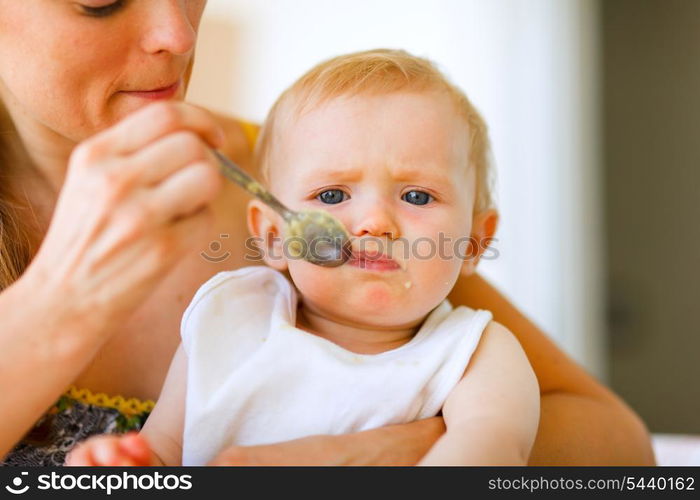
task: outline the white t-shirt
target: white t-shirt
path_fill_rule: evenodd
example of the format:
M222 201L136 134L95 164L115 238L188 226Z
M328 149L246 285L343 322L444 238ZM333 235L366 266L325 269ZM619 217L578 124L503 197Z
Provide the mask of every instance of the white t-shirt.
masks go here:
M325 339L295 327L298 297L296 290L283 274L262 265L217 274L200 288L183 316L181 334L188 361L186 411L183 441L183 465L203 465L229 446L275 443L311 435L348 433L426 418L438 414L451 390L462 377L484 329L492 317L491 312L460 306L454 309L446 299L433 309L412 339L396 349L373 355L353 353Z

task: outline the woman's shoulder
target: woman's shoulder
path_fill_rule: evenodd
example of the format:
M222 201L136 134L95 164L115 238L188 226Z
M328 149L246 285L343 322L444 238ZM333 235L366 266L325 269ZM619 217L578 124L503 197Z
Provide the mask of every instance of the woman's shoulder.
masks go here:
M222 113L218 112L211 112L222 127L226 136L226 141L222 149L225 154L245 167L250 166L252 158L253 151L259 130L259 125L253 122Z

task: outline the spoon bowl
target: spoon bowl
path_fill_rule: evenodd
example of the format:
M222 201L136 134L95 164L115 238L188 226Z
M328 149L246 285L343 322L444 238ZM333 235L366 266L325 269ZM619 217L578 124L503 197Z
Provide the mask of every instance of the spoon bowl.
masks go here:
M286 242L291 255L295 257L301 257L314 264L325 267L336 267L345 263L351 257L351 243L343 224L329 213L321 210L309 210L293 213L287 220L287 233Z

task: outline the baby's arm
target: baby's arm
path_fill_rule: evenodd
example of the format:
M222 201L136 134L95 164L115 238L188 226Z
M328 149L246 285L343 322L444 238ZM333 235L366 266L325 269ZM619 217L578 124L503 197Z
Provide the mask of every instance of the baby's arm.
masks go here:
M99 466L144 466L181 465L187 370L187 358L181 345L171 363L170 368L158 401L146 422L140 434L130 433L122 436L108 435L95 436L78 445L66 459L66 465Z
M484 332L481 340L462 379L451 392L443 407L443 415L447 430L421 461L419 465L526 465L538 428L540 404L539 387L534 373L522 348L510 331L498 323L491 322Z

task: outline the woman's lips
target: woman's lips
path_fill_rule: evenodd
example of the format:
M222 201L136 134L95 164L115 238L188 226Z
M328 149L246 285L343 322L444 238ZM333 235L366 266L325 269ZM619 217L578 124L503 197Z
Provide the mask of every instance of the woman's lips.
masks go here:
M124 94L145 99L153 100L170 99L177 93L181 84L181 80L177 80L174 84L166 87L145 91L122 91Z
M396 261L386 256L372 255L361 253L357 254L353 253L351 257L348 261L349 265L363 269L369 270L386 271L402 269Z

